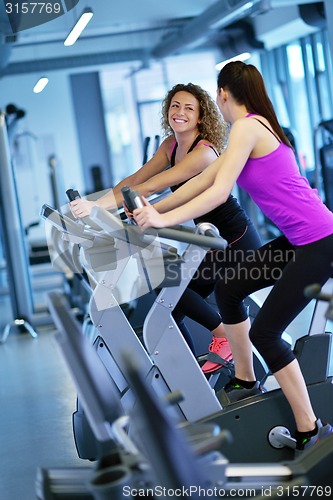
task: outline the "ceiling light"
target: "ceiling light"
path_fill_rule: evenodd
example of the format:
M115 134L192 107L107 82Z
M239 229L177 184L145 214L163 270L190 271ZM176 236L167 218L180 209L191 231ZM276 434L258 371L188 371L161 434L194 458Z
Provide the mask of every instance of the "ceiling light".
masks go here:
M92 10L89 8L85 8L83 12L64 42L64 45L67 46L73 45L79 37L82 32L87 25L91 18L92 18L93 14Z
M245 52L229 59L223 61L215 65L216 70L220 71L227 63L234 61L243 61L243 62L247 60L251 57L251 54L249 52Z
M33 89L33 92L36 93L40 93L44 89L48 82L49 81L47 77L41 77L36 84Z
M216 29L224 27L240 19L240 17L244 17L250 14L251 9L255 8L255 3L258 3L259 0L255 1L249 1L228 13L222 16L216 21L211 23L210 28L212 29Z

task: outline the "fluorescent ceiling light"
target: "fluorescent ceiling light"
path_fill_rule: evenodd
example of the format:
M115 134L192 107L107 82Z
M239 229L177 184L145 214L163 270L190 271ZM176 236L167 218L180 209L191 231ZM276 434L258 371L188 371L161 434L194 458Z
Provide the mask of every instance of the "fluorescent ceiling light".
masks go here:
M241 16L245 17L244 16L249 13L254 6L255 5L254 1L248 1L246 3L226 14L215 22L211 22L210 28L215 29L224 27L229 24L233 22L238 20Z
M48 82L49 81L47 77L41 77L36 84L33 89L33 92L36 93L40 93L44 89Z
M81 15L64 42L64 45L67 46L73 45L79 37L82 32L87 25L91 18L92 18L93 14L92 10L90 8L86 8Z
M243 61L243 62L247 60L251 57L251 54L249 52L245 52L236 56L216 64L215 68L219 71L220 70L228 63L234 61Z

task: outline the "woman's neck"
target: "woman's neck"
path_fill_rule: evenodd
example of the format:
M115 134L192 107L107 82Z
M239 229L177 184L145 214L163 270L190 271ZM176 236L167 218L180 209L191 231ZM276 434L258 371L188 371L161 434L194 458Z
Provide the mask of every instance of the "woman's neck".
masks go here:
M188 150L195 140L200 134L198 130L193 131L184 133L175 133L175 138L177 142L178 146L178 148L183 150Z
M243 118L249 113L245 106L243 105L235 105L231 111L230 115L230 123L232 124L237 120L241 118Z

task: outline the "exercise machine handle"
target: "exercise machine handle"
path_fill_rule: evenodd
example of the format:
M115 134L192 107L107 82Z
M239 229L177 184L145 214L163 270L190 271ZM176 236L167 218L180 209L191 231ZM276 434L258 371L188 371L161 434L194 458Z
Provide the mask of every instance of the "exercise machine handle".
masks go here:
M58 230L64 233L67 233L73 236L85 239L92 240L94 236L85 231L85 227L81 224L79 224L57 210L47 204L43 204L40 211L40 216L47 221L52 225Z
M333 299L333 295L332 294L322 293L321 290L322 288L320 284L315 283L306 287L304 290L304 295L308 298L320 300L329 302Z
M214 236L205 235L199 234L195 232L192 233L188 231L188 228L180 226L177 226L177 228L169 227L171 228L161 228L163 229L149 228L144 230L144 234L155 235L165 239L169 239L199 246L204 248L215 249L220 249L225 250L228 244L228 243L223 237L214 235Z
M96 225L93 221L91 221L90 217L83 217L79 219L78 218L78 222L91 227L93 229L97 231L100 230L100 227ZM67 191L66 189L66 194L70 202L75 200L77 199L81 199L81 196L78 190L72 189L68 189Z
M157 234L161 237L189 243L201 245L207 248L225 248L228 243L221 237L217 228L213 224L204 222L197 225L195 232L197 234L193 234L193 230L188 231L185 226L179 225L170 228L166 228L157 230L152 228L145 231L146 234ZM139 191L133 190L128 186L126 186L121 189L125 203L131 212L136 208L142 208L144 204L141 198ZM219 238L219 242L215 241ZM210 240L204 238L210 238Z
M135 208L140 208L144 207L144 204L141 198L140 193L136 190L132 190L130 187L126 186L121 189L121 190L123 197L125 203L130 212L133 212Z
M207 222L202 222L197 225L197 230L198 234L205 235L203 236L219 237L220 235L219 231L216 226L211 223Z
M114 215L100 207L94 206L91 212L91 219L107 232L123 229L133 232L138 237L146 235L158 236L160 238L173 240L204 247L204 248L225 249L228 243L225 239L220 236L205 236L196 232L196 228L190 229L189 227L180 225L168 228L156 229L158 228L149 228L142 230L137 226L131 226L124 224L117 218ZM121 233L117 236L121 237Z
M78 191L73 189L68 189L66 192L66 194L70 202L76 200L76 199L80 199L81 197Z

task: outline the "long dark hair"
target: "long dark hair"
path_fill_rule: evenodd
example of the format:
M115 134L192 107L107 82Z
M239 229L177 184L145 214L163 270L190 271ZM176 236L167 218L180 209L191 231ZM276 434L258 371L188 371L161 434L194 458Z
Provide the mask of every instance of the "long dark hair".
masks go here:
M238 104L244 104L249 113L257 114L266 118L274 131L286 146L292 147L289 141L279 123L272 103L268 96L264 82L261 74L255 66L239 61L235 61L226 64L220 71L217 82L219 88L228 89Z

